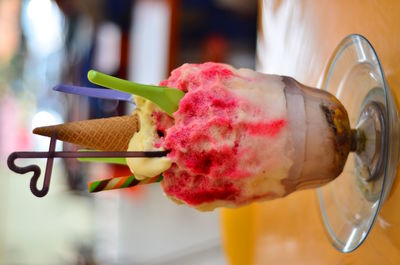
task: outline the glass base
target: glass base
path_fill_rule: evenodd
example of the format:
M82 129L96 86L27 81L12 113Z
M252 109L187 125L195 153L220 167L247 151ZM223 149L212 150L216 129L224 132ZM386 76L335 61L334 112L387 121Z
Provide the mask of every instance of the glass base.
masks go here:
M385 200L389 192L395 176L399 155L399 122L396 108L393 98L385 80L379 60L371 44L363 37L359 35L350 35L341 42L332 57L326 73L323 85L323 89L336 96L347 110L351 126L354 130L352 136L352 146L353 152L349 154L345 167L341 175L332 182L318 189L320 208L326 230L333 245L342 252L350 252L355 250L367 237L373 225L382 204Z

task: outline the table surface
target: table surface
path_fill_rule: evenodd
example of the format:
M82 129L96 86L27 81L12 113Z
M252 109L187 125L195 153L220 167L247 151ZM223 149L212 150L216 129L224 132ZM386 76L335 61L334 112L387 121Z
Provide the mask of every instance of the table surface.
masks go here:
M260 2L257 53L257 69L262 72L292 76L301 82L310 86L319 87L330 56L343 38L352 33L362 34L371 42L380 58L385 74L398 106L400 105L400 1L317 1L265 0ZM237 209L221 210L222 230L226 254L231 264L400 264L400 187L400 176L397 176L389 198L385 203L369 236L363 245L354 252L347 254L340 253L331 245L325 232L319 210L316 191L312 190L298 192L282 199L260 203Z

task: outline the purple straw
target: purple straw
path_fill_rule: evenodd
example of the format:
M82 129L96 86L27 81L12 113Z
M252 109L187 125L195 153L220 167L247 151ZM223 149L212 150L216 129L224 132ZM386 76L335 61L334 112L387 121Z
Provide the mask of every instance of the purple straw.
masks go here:
M131 94L114 90L102 88L84 87L68 85L60 84L54 87L53 90L66 93L97 98L116 100L126 101L134 104L134 102Z

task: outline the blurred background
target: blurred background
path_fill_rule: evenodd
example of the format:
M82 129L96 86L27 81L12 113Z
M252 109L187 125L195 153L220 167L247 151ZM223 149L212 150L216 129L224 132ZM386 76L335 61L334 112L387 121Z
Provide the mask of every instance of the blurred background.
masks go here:
M223 264L227 262L222 251L218 212L201 213L183 206L177 206L163 195L158 184L132 189L94 194L88 194L87 181L119 175L127 169L100 164L84 164L72 159L56 159L50 191L46 197L39 199L33 196L29 189L30 176L14 174L6 166L7 156L13 151L40 151L48 149L49 138L31 135L32 128L64 122L129 114L133 107L117 101L91 99L54 92L51 88L58 83L92 86L85 77L89 69L95 69L119 77L149 84L156 84L167 77L172 69L186 62L197 63L208 61L226 62L239 67L255 68L257 17L257 1L225 0L83 0L0 0L0 176L0 264ZM58 143L57 150L74 150L76 146ZM22 164L37 163L43 168L45 161L22 161Z
M126 168L99 164L78 163L72 159L56 159L50 191L46 197L39 199L33 196L29 190L30 176L13 174L6 166L7 155L16 150L48 150L49 139L32 135L31 130L35 127L71 121L128 114L132 111L132 106L116 101L98 100L53 92L52 87L58 83L92 86L86 79L87 70L94 69L141 83L156 84L167 77L171 70L186 62L197 63L208 61L224 62L239 67L254 68L258 71L291 76L309 86L319 87L324 76L324 71L334 50L341 40L351 33L363 34L376 49L398 107L400 103L400 2L396 0L376 1L246 0L0 0L0 264L232 264L400 264L400 181L398 176L369 236L363 245L353 253L343 255L331 245L325 232L315 190L300 191L282 199L255 204L237 209L224 209L210 213L200 213L187 207L175 205L163 195L158 184L132 189L91 194L87 193L87 182L93 179L107 178L124 174ZM57 150L75 150L75 146L58 143ZM23 164L38 163L43 168L45 161L23 161Z

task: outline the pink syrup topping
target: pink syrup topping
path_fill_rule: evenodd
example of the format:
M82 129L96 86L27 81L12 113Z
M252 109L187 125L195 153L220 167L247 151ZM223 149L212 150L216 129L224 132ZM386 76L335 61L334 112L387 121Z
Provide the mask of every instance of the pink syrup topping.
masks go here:
M175 121L173 125L161 112L153 115L158 131L162 132L161 140L155 145L161 146L171 151L168 156L173 162L173 166L164 173L163 188L166 193L191 205L195 205L216 200L226 200L235 201L240 195L241 191L239 186L235 185L235 180L250 177L252 173L246 167L240 166L241 159L247 159L256 156L250 153L249 147L242 147L242 141L248 137L275 137L287 123L284 119L270 120L261 120L257 122L246 122L238 118L240 110L249 108L248 102L231 91L226 82L231 78L239 78L224 64L206 63L201 65L185 65L173 71L171 77L167 80L163 81L160 85L178 88L186 92L180 103L178 111L174 113ZM253 113L260 113L257 109Z

